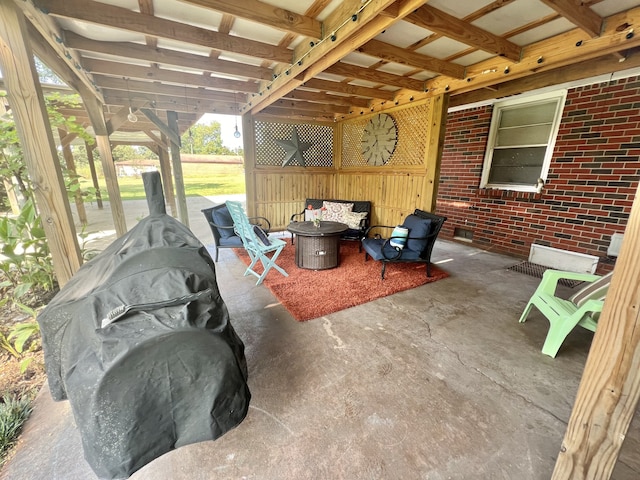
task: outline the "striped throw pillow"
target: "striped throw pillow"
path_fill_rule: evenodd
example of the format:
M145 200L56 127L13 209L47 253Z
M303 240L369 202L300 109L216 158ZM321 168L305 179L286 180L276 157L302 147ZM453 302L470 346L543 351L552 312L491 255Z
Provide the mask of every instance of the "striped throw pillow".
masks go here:
M583 305L587 301L592 299L599 300L604 300L608 290L613 272L611 272L605 275L584 287L568 299L578 307Z

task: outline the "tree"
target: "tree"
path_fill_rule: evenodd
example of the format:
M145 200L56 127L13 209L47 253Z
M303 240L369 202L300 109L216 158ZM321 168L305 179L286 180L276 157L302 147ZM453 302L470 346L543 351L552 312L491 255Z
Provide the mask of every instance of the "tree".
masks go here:
M232 155L236 153L222 144L221 127L220 122L214 121L209 124L194 124L182 137L182 142L181 153L188 154L227 155Z

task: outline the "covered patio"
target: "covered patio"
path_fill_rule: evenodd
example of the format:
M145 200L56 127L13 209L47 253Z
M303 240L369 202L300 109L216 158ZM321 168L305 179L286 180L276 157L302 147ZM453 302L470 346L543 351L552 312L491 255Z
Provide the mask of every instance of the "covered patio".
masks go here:
M221 250L217 271L220 289L234 326L246 345L252 401L246 420L216 441L190 445L166 454L133 475L131 479L215 479L424 478L549 479L568 423L593 334L578 328L568 338L555 360L540 353L549 323L537 312L523 325L517 320L539 279L507 270L519 259L440 239L434 248L433 261L451 274L449 278L304 323L295 322L264 285L258 288L250 277L243 277L244 266L231 250ZM45 387L40 395L15 456L3 470L3 480L51 479L86 480L97 478L83 459L80 438L67 402L54 403ZM611 479L632 480L640 476L640 432L636 421L631 425ZM192 229L205 245L212 243L208 226L197 215L201 209L221 199L189 198L189 208L193 215ZM126 205L132 219L146 211L143 205Z
M73 218L33 61L34 53L83 98L82 118L94 133L110 199L109 223L119 236L136 222L123 207L111 150L116 143L146 142L159 155L170 211L206 243L210 241L197 204L185 198L179 149L182 136L205 111L242 116L248 213L269 217L276 230L285 228L291 215L310 197L368 200L373 203L372 223L392 224L415 208L436 210L448 109L640 66L640 37L634 29L640 14L640 2L543 0L484 1L475 11L466 1L420 0L312 1L295 13L293 2L166 0L116 1L0 0L0 60L10 108L15 118L60 285L64 285L82 264ZM519 326L517 319L539 280L505 270L518 260L468 245L440 240L431 259L452 273L448 279L305 323L295 323L267 291L242 276L242 264L228 251L218 266L220 288L247 350L253 399L247 420L219 441L196 444L174 451L137 472L133 478L393 478L550 478L638 478L637 433L631 422L640 396L639 339L640 266L635 247L640 240L640 201L637 197L620 208L628 221L611 288L588 359L589 333L574 332L554 361L539 354L548 325L540 315ZM44 391L18 454L2 475L7 478L93 478L80 457L80 447L67 404L52 404ZM391 116L395 134L383 153L371 128ZM533 198L541 193L531 184L524 192ZM633 158L638 135L627 141ZM627 183L637 185L635 169Z

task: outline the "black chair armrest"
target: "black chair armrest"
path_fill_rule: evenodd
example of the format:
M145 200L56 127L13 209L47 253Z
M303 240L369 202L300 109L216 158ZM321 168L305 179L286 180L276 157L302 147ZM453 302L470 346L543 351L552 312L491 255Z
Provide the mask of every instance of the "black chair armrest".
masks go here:
M290 221L290 222L299 221L295 218L298 217L302 216L304 220L304 216L305 210L303 210L303 211L299 213L295 213L291 216Z
M270 222L267 218L257 216L259 217L249 217L249 221L251 224L260 226L265 233L269 233L271 226Z
M210 220L208 221L210 225L215 227L217 229L229 229L233 230L235 226L231 225L232 226L221 225L217 224Z
M394 246L390 245L390 241L395 238L402 239L406 238L404 237L390 237L390 238L386 240L381 249L381 252L385 259L386 260L397 260L402 254L402 249ZM392 257L387 256L387 251L391 251L390 249L386 249L387 245L391 247L392 250L396 252L396 254Z
M378 225L374 225L367 228L364 234L365 237L368 237L370 232L375 229L377 228L394 229L395 227L396 226Z

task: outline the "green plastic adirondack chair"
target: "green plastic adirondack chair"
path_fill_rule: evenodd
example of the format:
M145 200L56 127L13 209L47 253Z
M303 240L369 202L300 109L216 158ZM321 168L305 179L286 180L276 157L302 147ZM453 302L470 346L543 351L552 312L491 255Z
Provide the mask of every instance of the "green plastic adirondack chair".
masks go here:
M288 278L287 272L275 263L278 257L286 245L283 240L275 238L269 238L258 226L251 224L240 203L233 201L227 201L226 204L234 223L234 229L237 235L241 238L243 245L251 260L250 264L244 274L245 275L252 274L258 278L256 285L261 284L269 271L273 268ZM264 268L262 274L257 273L253 269L259 260ZM267 256L271 253L271 257Z
M543 273L543 278L534 294L529 301L519 321L521 323L525 322L534 305L549 321L550 327L541 352L554 358L569 332L578 325L595 333L598 320L611 279L612 272L604 276L582 273L548 270ZM560 279L580 280L589 283L568 299L563 299L555 295L557 286Z

